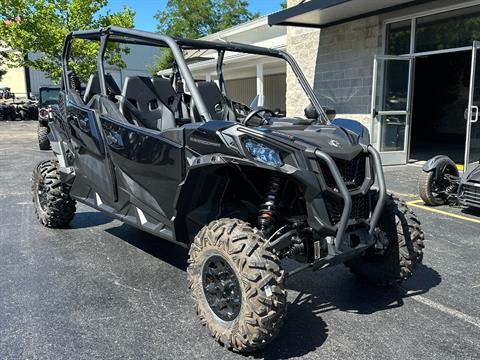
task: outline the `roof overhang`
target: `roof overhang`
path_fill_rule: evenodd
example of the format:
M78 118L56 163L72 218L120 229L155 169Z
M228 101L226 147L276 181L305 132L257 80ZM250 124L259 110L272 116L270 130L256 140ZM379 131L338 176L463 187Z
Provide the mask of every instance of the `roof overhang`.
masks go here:
M276 25L323 28L355 20L366 17L377 15L411 6L433 1L435 0L384 0L380 1L366 0L311 0L270 15L268 17L268 25Z

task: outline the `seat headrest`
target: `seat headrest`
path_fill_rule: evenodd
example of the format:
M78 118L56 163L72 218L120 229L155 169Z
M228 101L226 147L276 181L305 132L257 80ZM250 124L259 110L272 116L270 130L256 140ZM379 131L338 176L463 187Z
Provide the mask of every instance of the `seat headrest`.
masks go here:
M218 111L217 107L218 103L222 105L227 101L216 83L212 81L207 82L202 82L198 83L197 87L204 101L207 108L212 115Z
M121 95L128 99L136 100L140 98L143 99L148 99L150 100L158 98L156 91L150 78L142 76L134 76L130 77L126 77L123 89Z
M100 82L98 73L94 73L96 74L91 75L88 82L85 90L84 101L86 104L93 96L101 93ZM111 74L106 74L105 79L107 90L107 95L120 95L121 92L117 84Z
M154 77L152 80L153 85L156 92L161 101L168 106L173 105L176 96L176 92L171 83L170 80L164 78Z

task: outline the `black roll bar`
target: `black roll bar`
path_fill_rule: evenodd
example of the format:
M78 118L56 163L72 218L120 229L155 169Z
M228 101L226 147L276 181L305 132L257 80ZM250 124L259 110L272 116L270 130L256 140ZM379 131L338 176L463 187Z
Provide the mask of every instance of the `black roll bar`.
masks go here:
M71 32L67 35L64 47L63 55L63 68L65 80L67 79L68 67L68 59L71 43L74 38L95 41L102 41L102 37L108 35L108 42L114 42L126 44L137 44L149 46L170 48L178 66L180 73L192 95L200 114L204 120L211 120L212 118L207 109L183 56L182 49L189 50L217 50L219 53L219 60L223 63L223 54L227 51L267 56L279 58L285 60L290 66L307 96L309 100L317 111L325 124L331 123L316 96L312 88L295 60L286 52L276 49L272 49L233 42L222 42L199 40L193 40L170 37L170 36L132 29L112 26L110 27L93 30L84 30Z
M109 35L110 34L106 33L101 35L100 42L100 47L98 56L97 61L97 69L99 77L99 80L101 92L102 95L107 96L107 89L105 80L104 59L107 44L109 36Z

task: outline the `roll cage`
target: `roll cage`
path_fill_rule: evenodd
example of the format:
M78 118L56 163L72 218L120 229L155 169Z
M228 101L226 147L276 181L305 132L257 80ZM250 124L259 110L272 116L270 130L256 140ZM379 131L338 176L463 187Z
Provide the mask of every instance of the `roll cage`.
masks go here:
M187 86L195 102L202 121L214 120L208 110L188 66L183 53L184 50L214 50L218 51L217 72L220 88L224 93L225 89L222 69L224 56L226 51L274 57L282 59L288 63L311 103L317 111L323 123L328 124L329 119L296 61L286 52L276 49L272 49L249 45L232 42L215 42L200 40L191 40L143 31L112 26L105 28L70 32L66 37L62 57L62 70L64 79L68 79L69 68L68 63L72 41L76 39L80 39L99 42L100 46L97 61L97 69L99 77L101 95L107 95L107 85L105 79L104 59L108 43L131 44L165 48L169 48L172 52L176 68ZM64 81L63 85L67 91L71 90L69 81Z

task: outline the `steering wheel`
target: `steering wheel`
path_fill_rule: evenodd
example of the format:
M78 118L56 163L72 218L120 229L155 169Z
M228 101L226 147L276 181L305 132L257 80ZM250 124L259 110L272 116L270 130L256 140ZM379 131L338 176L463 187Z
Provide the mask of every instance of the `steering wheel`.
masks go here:
M274 111L271 110L266 108L260 107L259 108L252 110L246 117L243 122L243 125L248 126L248 123L252 120L254 116L256 116L261 113L268 113L272 115L272 116L276 116L275 115ZM266 123L267 122L265 118L264 117L260 115L263 121L262 125Z

